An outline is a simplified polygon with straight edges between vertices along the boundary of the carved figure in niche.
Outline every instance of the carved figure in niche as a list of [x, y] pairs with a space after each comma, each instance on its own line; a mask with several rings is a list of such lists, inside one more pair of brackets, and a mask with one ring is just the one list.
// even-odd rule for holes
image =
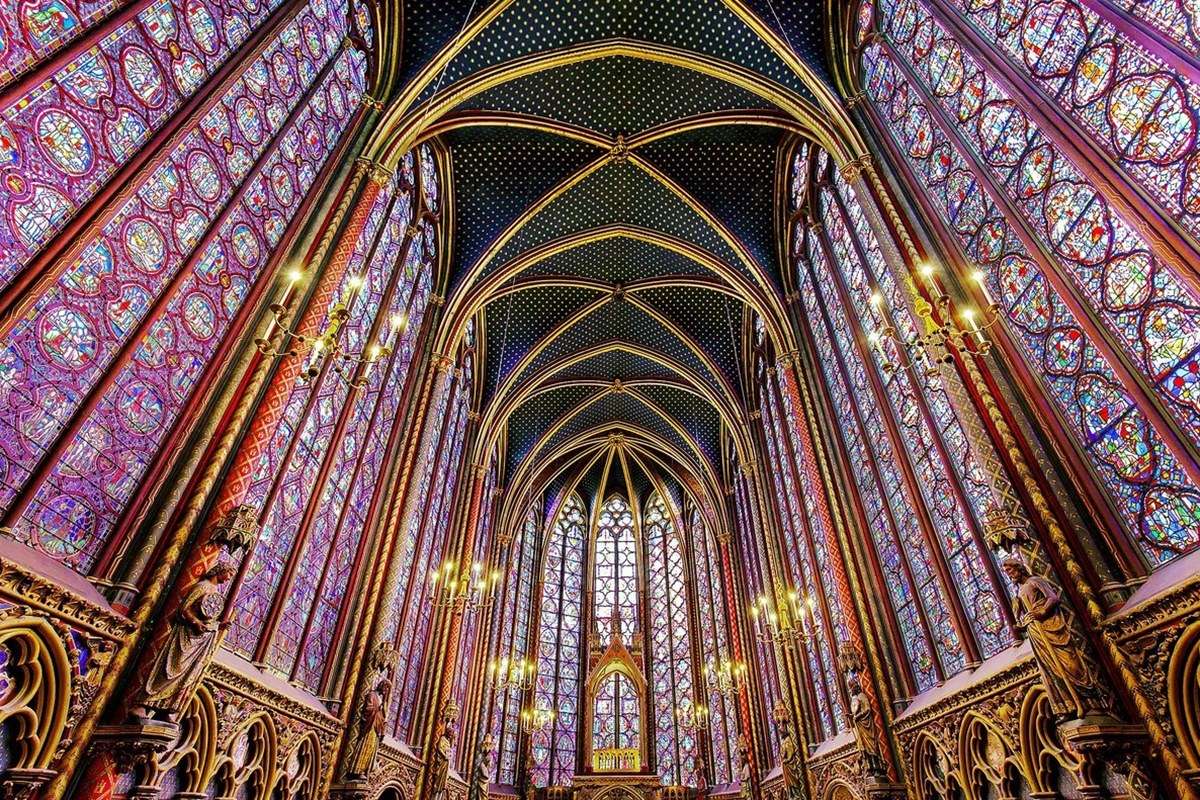
[[791, 715], [780, 700], [774, 708], [774, 715], [780, 730], [780, 759], [784, 788], [784, 797], [788, 800], [801, 800], [804, 796], [802, 781], [804, 758], [791, 726]]
[[443, 714], [441, 730], [430, 764], [430, 797], [434, 800], [447, 800], [451, 797], [448, 788], [448, 777], [453, 750], [458, 712], [457, 706], [452, 699]]
[[737, 742], [739, 757], [737, 773], [739, 781], [739, 800], [749, 800], [753, 799], [752, 773], [749, 752], [749, 744], [744, 735], [739, 737]]
[[1003, 562], [1002, 568], [1017, 590], [1013, 605], [1017, 628], [1030, 642], [1051, 709], [1058, 721], [1083, 718], [1092, 712], [1107, 715], [1111, 710], [1111, 699], [1099, 684], [1095, 667], [1077, 642], [1058, 589], [1047, 579], [1032, 574], [1020, 558], [1010, 557]]
[[877, 777], [883, 774], [883, 760], [881, 755], [879, 737], [875, 724], [875, 715], [870, 703], [862, 689], [860, 678], [853, 672], [847, 672], [846, 681], [849, 704], [848, 711], [854, 737], [862, 758], [864, 772], [869, 776]]
[[495, 748], [493, 737], [488, 733], [481, 742], [481, 749], [476, 759], [470, 794], [471, 800], [487, 800], [490, 780], [494, 770], [494, 756]]
[[143, 685], [135, 689], [135, 698], [130, 707], [133, 717], [144, 720], [159, 715], [172, 722], [186, 709], [229, 624], [220, 621], [226, 604], [222, 587], [234, 576], [236, 569], [228, 563], [219, 562], [206, 572], [190, 589], [171, 620], [168, 638], [160, 652], [155, 655]]
[[370, 688], [364, 698], [351, 732], [352, 742], [349, 758], [345, 771], [348, 779], [360, 779], [368, 776], [373, 765], [384, 733], [389, 698], [392, 687], [391, 681], [382, 670], [377, 670], [372, 676]]
[[532, 750], [532, 746], [526, 752], [524, 765], [525, 765], [523, 778], [524, 782], [524, 800], [535, 800], [536, 796], [536, 787], [534, 783], [534, 771], [536, 768], [536, 762]]

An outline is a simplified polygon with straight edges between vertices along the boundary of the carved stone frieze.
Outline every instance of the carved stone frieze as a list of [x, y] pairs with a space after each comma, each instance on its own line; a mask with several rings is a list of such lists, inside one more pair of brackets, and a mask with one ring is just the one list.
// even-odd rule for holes
[[0, 557], [0, 597], [11, 598], [17, 602], [31, 606], [112, 640], [120, 640], [129, 636], [134, 630], [134, 624], [125, 617], [70, 590], [59, 583], [40, 575], [9, 559]]

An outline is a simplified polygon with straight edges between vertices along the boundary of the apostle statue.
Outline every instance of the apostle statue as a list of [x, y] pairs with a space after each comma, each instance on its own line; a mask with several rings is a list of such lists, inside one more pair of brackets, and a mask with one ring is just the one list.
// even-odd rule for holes
[[738, 758], [739, 800], [750, 800], [754, 797], [752, 784], [753, 780], [749, 750], [749, 743], [743, 734], [737, 739]]
[[1049, 580], [1033, 574], [1021, 559], [1011, 556], [1003, 562], [1002, 567], [1016, 589], [1013, 607], [1017, 628], [1030, 642], [1052, 712], [1059, 721], [1078, 719], [1093, 713], [1107, 714], [1112, 710], [1111, 699], [1099, 684], [1095, 666], [1078, 644], [1058, 590]]
[[523, 777], [525, 790], [523, 796], [524, 800], [535, 800], [537, 791], [534, 780], [534, 772], [536, 768], [536, 761], [532, 751], [532, 747], [529, 747], [526, 752], [524, 773]]
[[470, 795], [471, 800], [487, 800], [490, 780], [494, 770], [494, 754], [495, 748], [493, 737], [488, 733], [481, 742], [481, 749], [476, 759], [474, 772], [472, 777]]
[[875, 713], [861, 686], [861, 681], [857, 673], [849, 671], [846, 674], [846, 683], [849, 702], [849, 717], [854, 737], [862, 759], [864, 772], [869, 776], [878, 777], [884, 773], [878, 732], [875, 723]]
[[373, 766], [385, 729], [389, 698], [392, 686], [391, 680], [383, 669], [376, 669], [371, 676], [369, 688], [363, 700], [351, 731], [351, 748], [345, 771], [346, 777], [352, 779], [365, 779]]
[[430, 797], [434, 800], [445, 800], [450, 797], [448, 786], [449, 774], [453, 751], [458, 710], [457, 705], [452, 699], [443, 713], [441, 729], [429, 767], [430, 783]]
[[142, 685], [135, 689], [130, 711], [135, 718], [146, 720], [156, 716], [174, 722], [190, 702], [219, 644], [228, 624], [220, 622], [224, 612], [225, 600], [222, 588], [236, 573], [235, 567], [225, 562], [219, 562], [204, 573], [189, 590], [170, 621], [167, 641], [155, 656]]
[[803, 780], [804, 758], [791, 724], [791, 715], [780, 700], [775, 706], [774, 713], [781, 734], [780, 745], [780, 759], [784, 784], [784, 799], [789, 800], [801, 800], [804, 796]]

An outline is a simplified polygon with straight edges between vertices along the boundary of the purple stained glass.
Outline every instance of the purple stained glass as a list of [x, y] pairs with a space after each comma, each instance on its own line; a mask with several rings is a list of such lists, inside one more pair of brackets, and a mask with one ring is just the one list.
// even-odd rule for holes
[[697, 717], [697, 690], [691, 651], [691, 630], [685, 561], [680, 532], [676, 529], [674, 517], [659, 493], [655, 493], [646, 505], [643, 517], [643, 528], [648, 556], [646, 580], [650, 620], [652, 696], [656, 707], [655, 722], [655, 749], [659, 774], [665, 785], [697, 786], [696, 763], [699, 754], [694, 732], [700, 721]]
[[1116, 510], [1149, 559], [1161, 563], [1200, 544], [1200, 491], [1190, 480], [1104, 356], [1095, 345], [1028, 250], [990, 193], [982, 187], [960, 144], [951, 139], [927, 101], [885, 47], [873, 41], [864, 48], [862, 57], [867, 91], [876, 109], [934, 203], [942, 210], [968, 256], [981, 265], [989, 289], [1001, 304], [1010, 330], [1023, 349], [1033, 373], [1040, 378], [1108, 490]]
[[574, 774], [578, 709], [580, 642], [580, 619], [578, 603], [582, 587], [580, 565], [584, 564], [584, 550], [586, 542], [586, 510], [577, 495], [570, 495], [562, 506], [547, 539], [542, 575], [542, 599], [537, 631], [537, 682], [533, 695], [534, 709], [556, 712], [556, 716], [544, 730], [535, 731], [532, 738], [534, 761], [533, 781], [538, 787], [567, 784]]
[[[184, 134], [95, 238], [85, 240], [83, 253], [16, 324], [0, 356], [0, 405], [12, 413], [0, 425], [0, 444], [8, 465], [0, 498], [8, 506], [23, 487], [28, 501], [14, 527], [16, 537], [86, 572], [129, 502], [244, 301], [281, 238], [296, 208], [269, 189], [266, 176], [272, 172], [299, 192], [306, 192], [337, 141], [324, 138], [305, 146], [305, 130], [348, 124], [357, 99], [336, 115], [320, 99], [335, 91], [357, 98], [363, 87], [365, 63], [355, 51], [344, 51], [331, 62], [309, 103], [296, 109], [299, 93], [272, 101], [293, 106], [294, 114], [276, 120], [257, 151], [259, 163], [249, 174], [231, 175], [220, 147], [205, 136], [202, 125]], [[227, 167], [219, 171], [220, 197], [233, 200], [218, 226], [207, 231], [219, 207], [201, 199], [202, 185], [186, 168], [200, 159]], [[46, 478], [36, 489], [26, 485], [32, 469], [65, 434], [70, 436]], [[65, 426], [106, 372], [114, 376], [75, 429]], [[225, 112], [232, 97], [249, 97], [245, 78], [234, 85], [207, 115]], [[116, 361], [120, 344], [134, 342]]]

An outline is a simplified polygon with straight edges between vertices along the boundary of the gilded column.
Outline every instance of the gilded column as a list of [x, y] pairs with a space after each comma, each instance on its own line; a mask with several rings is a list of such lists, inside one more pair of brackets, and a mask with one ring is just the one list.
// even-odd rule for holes
[[[441, 420], [436, 418], [439, 397], [449, 391], [454, 374], [452, 358], [435, 354], [431, 359], [425, 389], [413, 418], [422, 435], [410, 440], [410, 447], [405, 456], [405, 467], [397, 478], [396, 486], [404, 488], [401, 502], [395, 503], [384, 525], [384, 536], [379, 549], [380, 557], [374, 579], [367, 583], [374, 588], [365, 605], [373, 614], [370, 624], [362, 627], [357, 652], [382, 662], [394, 643], [384, 640], [385, 629], [382, 623], [389, 601], [396, 596], [402, 576], [404, 542], [396, 538], [407, 529], [407, 522], [413, 514], [421, 513], [418, 485], [421, 475], [432, 466], [427, 463], [442, 429]], [[345, 797], [365, 796], [368, 768], [362, 775], [350, 769], [348, 762], [350, 742], [343, 736], [340, 756], [332, 766], [335, 780], [333, 794]], [[353, 659], [342, 698], [353, 716], [363, 703], [371, 687], [363, 679], [364, 659]], [[393, 668], [391, 678], [394, 685], [396, 681]]]

